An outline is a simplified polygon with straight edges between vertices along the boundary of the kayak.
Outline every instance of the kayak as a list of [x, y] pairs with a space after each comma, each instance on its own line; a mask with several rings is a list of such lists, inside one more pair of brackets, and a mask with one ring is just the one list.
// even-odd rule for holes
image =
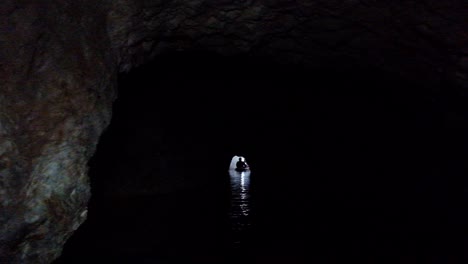
[[245, 167], [247, 168], [235, 168], [235, 170], [241, 172], [241, 171], [245, 171], [249, 170], [249, 167]]

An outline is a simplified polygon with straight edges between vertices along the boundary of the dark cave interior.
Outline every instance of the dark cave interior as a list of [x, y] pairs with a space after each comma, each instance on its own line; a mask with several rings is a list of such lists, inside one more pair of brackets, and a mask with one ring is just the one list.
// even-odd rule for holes
[[[311, 69], [298, 65], [282, 65], [263, 58], [244, 56], [227, 57], [205, 52], [175, 52], [156, 57], [154, 61], [119, 77], [119, 97], [115, 103], [112, 123], [101, 138], [96, 154], [90, 162], [92, 197], [88, 220], [66, 244], [63, 256], [55, 263], [81, 263], [95, 260], [101, 263], [225, 263], [238, 261], [229, 247], [224, 245], [225, 205], [229, 199], [224, 175], [232, 155], [241, 154], [248, 158], [253, 172], [252, 180], [254, 229], [245, 246], [244, 263], [308, 263], [310, 259], [324, 263], [343, 263], [357, 260], [361, 263], [451, 263], [455, 256], [452, 252], [459, 197], [451, 190], [452, 179], [460, 179], [466, 153], [466, 98], [454, 87], [442, 82], [428, 86], [410, 78], [362, 66], [342, 67], [338, 62], [319, 69]], [[99, 232], [107, 232], [107, 240], [99, 238]], [[159, 214], [167, 217], [157, 222], [154, 217]], [[159, 197], [157, 201], [137, 197]]]

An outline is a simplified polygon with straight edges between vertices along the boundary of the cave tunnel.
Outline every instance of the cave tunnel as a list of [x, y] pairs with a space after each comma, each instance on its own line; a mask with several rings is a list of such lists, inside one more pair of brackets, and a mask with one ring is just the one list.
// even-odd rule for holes
[[[456, 88], [442, 82], [428, 85], [394, 73], [357, 65], [346, 67], [337, 62], [319, 69], [312, 69], [299, 65], [278, 64], [265, 58], [246, 55], [222, 56], [208, 51], [165, 53], [151, 62], [120, 76], [118, 98], [114, 104], [112, 122], [100, 139], [96, 154], [90, 162], [92, 196], [88, 219], [67, 242], [62, 255], [55, 263], [79, 263], [97, 261], [103, 263], [310, 263], [347, 263], [355, 260], [361, 263], [449, 263], [454, 259], [452, 227], [456, 212], [455, 194], [449, 188], [450, 176], [460, 177], [458, 168], [464, 164], [466, 141], [466, 100]], [[227, 169], [233, 155], [245, 155], [251, 167], [251, 226], [241, 247], [232, 247], [230, 221], [227, 213], [230, 198]]]
[[[142, 0], [97, 1], [88, 0], [36, 1], [5, 0], [0, 9], [0, 257], [0, 263], [17, 264], [134, 263], [467, 263], [458, 250], [463, 247], [466, 192], [467, 129], [468, 51], [466, 0], [384, 1], [308, 1], [286, 0], [243, 1], [198, 0], [178, 1]], [[250, 167], [244, 170], [227, 170], [234, 155], [245, 156]]]

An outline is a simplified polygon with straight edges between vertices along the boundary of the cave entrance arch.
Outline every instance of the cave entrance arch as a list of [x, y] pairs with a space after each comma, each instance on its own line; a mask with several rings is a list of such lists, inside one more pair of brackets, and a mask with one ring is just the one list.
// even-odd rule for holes
[[[300, 85], [308, 78], [302, 66], [289, 66], [273, 63], [267, 58], [247, 56], [221, 56], [212, 52], [199, 52], [175, 52], [156, 57], [155, 61], [121, 76], [120, 81], [119, 96], [114, 105], [114, 116], [108, 129], [102, 137], [96, 156], [107, 147], [109, 154], [103, 155], [102, 160], [116, 171], [115, 175], [103, 172], [98, 172], [113, 177], [118, 174], [122, 174], [122, 179], [117, 180], [121, 186], [127, 186], [124, 182], [129, 179], [126, 175], [134, 173], [135, 168], [144, 165], [130, 162], [137, 160], [139, 154], [148, 156], [144, 159], [152, 168], [143, 173], [149, 175], [157, 171], [164, 174], [187, 168], [205, 169], [211, 171], [225, 170], [230, 158], [237, 153], [243, 153], [252, 163], [261, 162], [262, 155], [274, 157], [279, 145], [296, 144], [290, 139], [301, 135], [290, 135], [288, 130], [306, 123], [300, 124], [300, 111], [306, 110], [307, 104], [305, 92]], [[113, 187], [103, 180], [103, 176], [91, 175], [91, 179], [96, 188], [101, 188], [115, 191], [122, 187]], [[122, 131], [120, 135], [111, 135], [113, 130]], [[152, 164], [156, 160], [160, 160], [160, 164]], [[148, 187], [151, 183], [141, 185]]]
[[[159, 210], [154, 206], [135, 197], [151, 195], [168, 195], [190, 189], [206, 191], [206, 186], [222, 188], [213, 199], [227, 199], [222, 195], [231, 194], [228, 190], [229, 178], [226, 165], [237, 152], [249, 158], [249, 162], [257, 167], [268, 167], [278, 152], [286, 151], [291, 139], [299, 135], [286, 134], [299, 119], [297, 115], [288, 118], [288, 111], [297, 114], [305, 105], [305, 98], [297, 95], [303, 91], [294, 88], [305, 78], [300, 66], [293, 67], [270, 63], [269, 59], [246, 56], [228, 57], [206, 52], [176, 53], [156, 57], [155, 61], [136, 69], [125, 75], [120, 76], [118, 98], [114, 104], [111, 124], [101, 137], [96, 153], [90, 162], [90, 172], [92, 192], [89, 219], [68, 242], [62, 259], [77, 257], [80, 247], [88, 247], [91, 256], [109, 250], [89, 241], [99, 228], [105, 229], [106, 214], [126, 215], [123, 211], [128, 210], [138, 215], [137, 210]], [[112, 209], [112, 204], [120, 206], [120, 213]], [[96, 242], [107, 238], [97, 237]], [[136, 219], [126, 219], [132, 223]], [[293, 105], [292, 99], [297, 99]]]

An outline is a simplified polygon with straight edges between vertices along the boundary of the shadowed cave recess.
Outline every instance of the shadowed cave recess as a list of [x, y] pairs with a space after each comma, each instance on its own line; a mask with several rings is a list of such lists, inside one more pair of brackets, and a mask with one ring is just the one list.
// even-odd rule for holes
[[[465, 263], [457, 252], [466, 233], [463, 227], [466, 162], [468, 44], [466, 0], [383, 1], [209, 0], [24, 1], [4, 0], [0, 12], [0, 263], [16, 264], [81, 263]], [[245, 156], [252, 170], [247, 172], [227, 171], [232, 156]]]
[[[119, 97], [115, 103], [112, 123], [102, 137], [90, 165], [92, 196], [88, 219], [65, 246], [64, 253], [55, 263], [308, 263], [344, 263], [350, 261], [370, 263], [459, 263], [453, 248], [455, 244], [458, 196], [450, 190], [451, 177], [460, 178], [466, 150], [466, 100], [456, 88], [443, 83], [430, 86], [376, 69], [359, 67], [342, 69], [337, 64], [312, 71], [298, 65], [277, 64], [265, 58], [247, 56], [222, 56], [209, 52], [175, 52], [156, 57], [154, 61], [119, 77]], [[252, 169], [251, 188], [251, 228], [242, 234], [240, 247], [233, 244], [232, 221], [228, 218], [230, 196], [227, 170], [232, 156], [237, 154], [246, 156]]]

